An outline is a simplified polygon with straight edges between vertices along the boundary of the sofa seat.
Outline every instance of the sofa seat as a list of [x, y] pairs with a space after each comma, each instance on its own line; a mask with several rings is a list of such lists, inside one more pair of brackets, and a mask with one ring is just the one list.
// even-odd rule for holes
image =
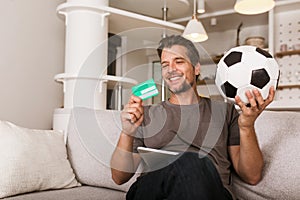
[[124, 200], [125, 198], [126, 193], [121, 191], [104, 188], [99, 187], [85, 186], [82, 186], [78, 187], [68, 189], [54, 190], [36, 192], [25, 194], [15, 196], [7, 198], [3, 198], [6, 200], [81, 200], [85, 199], [92, 200]]

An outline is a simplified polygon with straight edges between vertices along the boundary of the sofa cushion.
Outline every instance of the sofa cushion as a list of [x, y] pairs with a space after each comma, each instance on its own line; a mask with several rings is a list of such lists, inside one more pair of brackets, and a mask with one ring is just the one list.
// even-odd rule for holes
[[123, 191], [127, 191], [138, 175], [137, 174], [127, 183], [120, 186], [114, 183], [111, 177], [110, 162], [111, 157], [117, 143], [121, 130], [120, 115], [120, 111], [104, 110], [95, 110], [84, 108], [73, 108], [71, 114], [67, 136], [67, 146], [69, 158], [77, 178], [79, 182], [86, 185], [103, 187], [115, 189]]
[[300, 185], [300, 132], [300, 112], [268, 111], [264, 111], [257, 120], [255, 126], [260, 147], [261, 147], [265, 163], [263, 174], [263, 179], [255, 187], [244, 183], [236, 176], [233, 177], [234, 191], [239, 199], [254, 199], [258, 200], [269, 199], [279, 199], [294, 200], [299, 199], [300, 195], [299, 185]]
[[23, 193], [42, 190], [76, 187], [80, 185], [76, 180], [73, 171], [67, 158], [67, 153], [63, 138], [63, 134], [59, 132], [50, 130], [36, 130], [24, 128], [5, 121], [0, 121], [0, 198]]
[[125, 197], [126, 193], [119, 191], [105, 188], [86, 186], [81, 186], [83, 187], [78, 187], [69, 189], [51, 190], [32, 193], [15, 196], [7, 198], [4, 199], [6, 200], [125, 200]]

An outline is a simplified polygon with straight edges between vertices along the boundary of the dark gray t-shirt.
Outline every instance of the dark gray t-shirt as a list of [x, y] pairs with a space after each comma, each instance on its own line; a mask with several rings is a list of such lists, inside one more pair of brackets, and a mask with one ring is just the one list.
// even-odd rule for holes
[[185, 151], [191, 151], [198, 152], [202, 155], [207, 155], [215, 165], [219, 173], [225, 187], [230, 191], [231, 177], [231, 171], [230, 173], [231, 164], [228, 152], [228, 146], [240, 144], [240, 137], [238, 123], [238, 118], [239, 114], [232, 104], [216, 101], [212, 101], [207, 98], [201, 98], [199, 104], [187, 105], [176, 105], [166, 101], [159, 104], [147, 106], [144, 107], [144, 120], [142, 124], [139, 128], [134, 142], [133, 151], [137, 153], [137, 147], [142, 146], [152, 148], [176, 151], [184, 152]]

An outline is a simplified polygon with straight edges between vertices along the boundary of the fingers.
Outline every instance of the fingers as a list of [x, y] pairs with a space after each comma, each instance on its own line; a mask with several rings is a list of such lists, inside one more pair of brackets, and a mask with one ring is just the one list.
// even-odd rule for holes
[[137, 105], [139, 104], [128, 104], [124, 109], [122, 113], [123, 113], [123, 117], [128, 120], [132, 123], [134, 123], [139, 119], [140, 119], [143, 114], [143, 108], [139, 106]]
[[125, 106], [122, 112], [122, 118], [131, 122], [132, 123], [134, 123], [139, 122], [139, 121], [142, 117], [144, 112], [142, 104], [142, 100], [138, 97], [134, 96], [131, 96], [131, 97], [128, 104]]
[[266, 107], [268, 105], [273, 101], [275, 92], [273, 87], [271, 87], [269, 91], [269, 94], [266, 100], [264, 100], [261, 94], [258, 89], [254, 89], [251, 91], [247, 91], [245, 94], [248, 99], [249, 103], [247, 105], [241, 100], [239, 96], [235, 96], [236, 103], [241, 109], [241, 114], [239, 118], [239, 126], [242, 127], [253, 127], [256, 119], [263, 111]]
[[269, 92], [269, 94], [266, 100], [264, 100], [259, 90], [258, 89], [254, 89], [251, 91], [247, 90], [245, 94], [248, 99], [249, 103], [247, 106], [246, 106], [244, 102], [242, 102], [239, 96], [236, 96], [235, 99], [236, 103], [241, 109], [245, 107], [249, 107], [254, 111], [261, 111], [267, 107], [274, 99], [275, 93], [275, 91], [273, 86], [271, 86]]
[[246, 91], [246, 93], [245, 94], [248, 99], [248, 102], [250, 103], [245, 104], [247, 103], [243, 102], [239, 96], [236, 96], [235, 99], [236, 104], [240, 107], [242, 111], [245, 111], [250, 109], [254, 111], [257, 111], [258, 109], [258, 103], [255, 98], [250, 91]]
[[132, 95], [131, 96], [129, 100], [129, 104], [137, 103], [142, 104], [142, 99], [136, 96]]
[[248, 99], [250, 106], [250, 108], [254, 111], [258, 111], [263, 107], [264, 101], [260, 93], [257, 89], [253, 89], [252, 92], [248, 91], [247, 90], [246, 95]]
[[239, 96], [235, 96], [235, 101], [238, 106], [242, 109], [244, 107], [245, 107], [244, 101], [243, 103], [241, 99]]
[[268, 106], [274, 99], [275, 95], [275, 91], [274, 86], [271, 86], [269, 90], [269, 94], [266, 100], [265, 101], [265, 102]]

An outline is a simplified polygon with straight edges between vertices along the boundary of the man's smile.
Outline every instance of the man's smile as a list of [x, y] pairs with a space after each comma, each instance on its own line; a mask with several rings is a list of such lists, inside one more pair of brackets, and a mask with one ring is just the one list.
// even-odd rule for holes
[[168, 76], [167, 75], [167, 80], [169, 80], [171, 82], [175, 82], [182, 78], [183, 75], [181, 74], [173, 74], [175, 73], [171, 74]]

